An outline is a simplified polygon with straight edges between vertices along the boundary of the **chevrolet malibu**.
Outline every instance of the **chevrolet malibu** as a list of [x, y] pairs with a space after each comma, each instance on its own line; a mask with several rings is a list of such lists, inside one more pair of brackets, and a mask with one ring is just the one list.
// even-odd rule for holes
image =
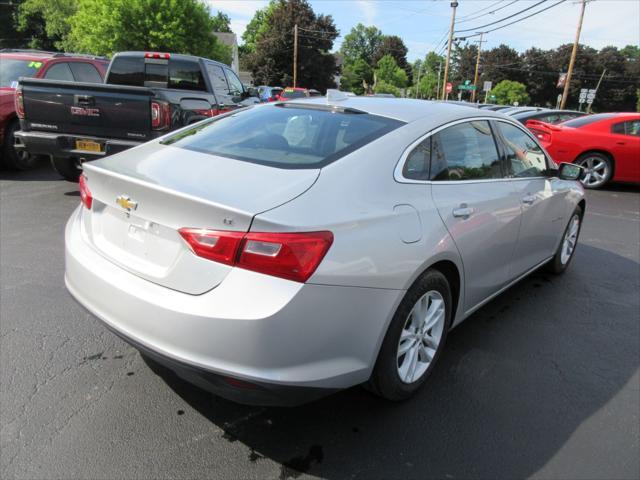
[[554, 163], [524, 126], [502, 114], [455, 105], [414, 100], [353, 97], [330, 91], [327, 97], [255, 106], [198, 123], [130, 150], [85, 165], [80, 184], [81, 202], [66, 226], [66, 286], [73, 296], [115, 333], [133, 345], [155, 366], [159, 364], [198, 386], [240, 403], [294, 405], [361, 383], [387, 400], [407, 399], [425, 382], [443, 349], [448, 332], [484, 304], [540, 266], [561, 274], [574, 255], [585, 208], [580, 166]]

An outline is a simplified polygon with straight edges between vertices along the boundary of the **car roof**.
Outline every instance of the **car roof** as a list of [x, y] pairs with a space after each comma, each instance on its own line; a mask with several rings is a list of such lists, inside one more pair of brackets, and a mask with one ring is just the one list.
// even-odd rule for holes
[[408, 123], [431, 116], [437, 124], [458, 119], [474, 117], [494, 117], [498, 119], [510, 119], [505, 115], [490, 111], [476, 109], [447, 102], [443, 102], [400, 98], [368, 97], [353, 97], [349, 96], [339, 100], [332, 100], [326, 97], [314, 97], [296, 100], [295, 104], [305, 105], [303, 104], [326, 105], [337, 108], [349, 108], [380, 116], [396, 119]]

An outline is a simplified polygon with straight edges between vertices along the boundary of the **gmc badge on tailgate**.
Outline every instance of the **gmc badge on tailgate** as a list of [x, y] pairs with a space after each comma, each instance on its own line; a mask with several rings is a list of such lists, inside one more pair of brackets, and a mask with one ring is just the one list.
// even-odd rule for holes
[[70, 109], [72, 115], [99, 117], [100, 115], [100, 110], [97, 108], [90, 108], [71, 106]]

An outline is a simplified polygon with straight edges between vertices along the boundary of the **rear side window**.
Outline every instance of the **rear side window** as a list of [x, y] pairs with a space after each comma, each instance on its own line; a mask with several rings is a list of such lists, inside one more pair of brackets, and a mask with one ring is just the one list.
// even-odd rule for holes
[[603, 120], [614, 118], [616, 114], [605, 113], [601, 114], [588, 115], [564, 122], [563, 125], [570, 127], [577, 128], [583, 127], [590, 124]]
[[114, 59], [111, 65], [107, 80], [111, 84], [138, 86], [144, 86], [144, 70], [145, 66], [143, 57], [133, 57], [121, 56]]
[[164, 140], [162, 144], [171, 144], [178, 147], [249, 162], [283, 168], [320, 168], [356, 150], [404, 124], [398, 120], [362, 113], [344, 113], [315, 108], [295, 107], [273, 105], [239, 110], [230, 115], [213, 119], [207, 123], [201, 123]]
[[102, 83], [102, 78], [100, 74], [96, 68], [92, 64], [83, 62], [70, 62], [69, 65], [72, 71], [74, 77], [76, 81], [81, 82], [98, 83]]
[[451, 180], [455, 181], [460, 180], [494, 179], [503, 177], [500, 161], [493, 135], [489, 123], [485, 121], [475, 121], [458, 124], [447, 128], [433, 135], [431, 149], [431, 165], [430, 176], [433, 181]]
[[507, 169], [509, 174], [515, 177], [533, 177], [542, 176], [547, 167], [546, 157], [540, 146], [526, 133], [522, 130], [512, 125], [503, 122], [499, 122], [500, 130], [505, 141], [507, 160]]
[[403, 167], [403, 176], [408, 179], [419, 180], [429, 180], [429, 168], [431, 157], [431, 137], [429, 137], [422, 141], [418, 146], [414, 148], [408, 156]]
[[0, 87], [16, 87], [18, 79], [21, 77], [34, 77], [43, 64], [41, 61], [27, 60], [20, 60], [8, 58], [4, 58], [0, 53]]
[[191, 60], [181, 59], [172, 59], [169, 62], [169, 88], [186, 90], [203, 91], [207, 90], [201, 70], [199, 62]]
[[75, 81], [72, 73], [69, 67], [68, 63], [59, 63], [50, 67], [45, 73], [44, 78], [47, 79], [54, 80]]
[[612, 125], [611, 129], [612, 133], [635, 136], [640, 136], [640, 120], [633, 120], [619, 123]]

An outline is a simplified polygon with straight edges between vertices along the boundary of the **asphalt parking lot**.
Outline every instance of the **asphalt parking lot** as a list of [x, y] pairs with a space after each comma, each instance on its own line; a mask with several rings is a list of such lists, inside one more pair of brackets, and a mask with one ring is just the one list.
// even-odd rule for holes
[[578, 250], [569, 271], [560, 278], [537, 272], [477, 312], [449, 335], [447, 347], [427, 386], [413, 400], [398, 404], [383, 402], [357, 387], [295, 409], [244, 407], [219, 399], [166, 374], [154, 375], [135, 350], [114, 336], [73, 301], [63, 286], [63, 227], [79, 200], [76, 186], [58, 179], [47, 164], [34, 171], [21, 173], [0, 172], [0, 478], [75, 478], [305, 478], [524, 478], [619, 479], [640, 477], [640, 194], [637, 187], [617, 186], [587, 194], [587, 212]]

